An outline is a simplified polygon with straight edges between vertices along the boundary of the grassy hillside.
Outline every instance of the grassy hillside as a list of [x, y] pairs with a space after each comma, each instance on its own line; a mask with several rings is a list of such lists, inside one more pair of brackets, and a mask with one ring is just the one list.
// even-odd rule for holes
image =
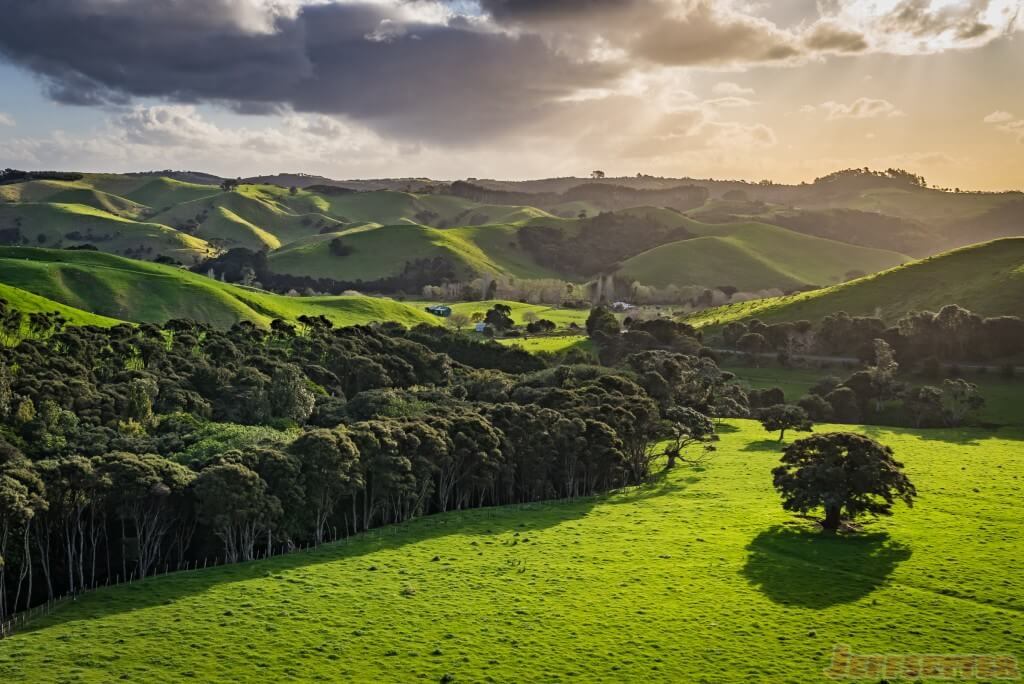
[[[562, 218], [532, 206], [480, 204], [461, 197], [383, 190], [352, 192], [315, 185], [295, 190], [275, 185], [246, 184], [225, 192], [217, 186], [146, 175], [87, 174], [77, 181], [39, 180], [0, 186], [0, 226], [6, 243], [53, 247], [90, 243], [105, 252], [149, 260], [163, 254], [189, 265], [217, 252], [237, 247], [269, 251], [272, 269], [289, 275], [369, 281], [397, 275], [412, 259], [442, 257], [450, 260], [461, 278], [493, 273], [522, 278], [581, 279], [593, 272], [570, 273], [567, 260], [547, 260], [522, 248], [518, 236], [525, 226], [557, 229], [567, 241], [582, 240], [580, 250], [610, 244], [614, 237], [594, 219], [596, 207], [583, 202], [557, 208]], [[643, 206], [616, 212], [631, 219], [621, 222], [620, 230], [651, 234], [631, 249], [615, 244], [612, 252], [625, 260], [619, 275], [653, 285], [731, 285], [747, 290], [833, 284], [844, 280], [849, 272], [871, 272], [900, 263], [903, 255], [823, 240], [760, 222], [709, 224], [666, 208]], [[357, 254], [340, 260], [330, 254], [328, 244], [340, 233], [350, 234], [357, 227], [362, 234], [349, 236]], [[702, 240], [671, 242], [687, 234], [672, 228], [683, 228]], [[612, 267], [609, 259], [603, 259], [601, 268]], [[581, 210], [591, 219], [578, 220]], [[589, 236], [588, 229], [606, 231]]]
[[910, 263], [847, 283], [806, 293], [733, 304], [696, 313], [687, 320], [695, 325], [718, 324], [755, 317], [768, 322], [802, 320], [818, 320], [830, 313], [844, 311], [856, 315], [877, 315], [890, 322], [913, 310], [937, 310], [947, 304], [958, 304], [984, 316], [1015, 315], [1024, 317], [1024, 238], [1005, 238], [963, 248]]
[[47, 197], [46, 201], [50, 203], [85, 205], [112, 214], [125, 218], [136, 219], [143, 219], [149, 212], [149, 208], [143, 205], [119, 196], [94, 189], [80, 188], [61, 190]]
[[852, 272], [861, 274], [874, 272], [908, 261], [909, 257], [893, 252], [855, 246], [801, 234], [771, 225], [756, 222], [711, 224], [685, 219], [683, 224], [689, 232], [700, 237], [659, 246], [623, 262], [619, 271], [624, 278], [662, 287], [672, 285], [733, 286], [745, 292], [772, 288], [793, 289], [805, 285], [825, 285], [841, 282]]
[[4, 300], [10, 308], [27, 313], [50, 313], [57, 312], [62, 316], [72, 325], [91, 325], [107, 327], [122, 323], [122, 321], [74, 308], [7, 284], [0, 283], [0, 300]]
[[1015, 195], [1011, 193], [989, 194], [951, 193], [933, 189], [916, 188], [874, 188], [850, 195], [822, 200], [809, 206], [834, 208], [838, 207], [862, 210], [924, 221], [943, 222], [974, 217], [1015, 199]]
[[[449, 260], [463, 277], [481, 273], [501, 273], [504, 269], [477, 246], [455, 231], [441, 230], [410, 223], [368, 229], [365, 225], [348, 232], [321, 235], [289, 244], [269, 256], [270, 267], [275, 272], [352, 281], [357, 280], [371, 280], [400, 274], [406, 263], [413, 260], [443, 257]], [[334, 256], [330, 250], [330, 241], [340, 236], [353, 252], [346, 256]]]
[[703, 470], [680, 468], [637, 490], [575, 501], [444, 514], [303, 553], [258, 562], [170, 575], [86, 595], [0, 644], [0, 677], [19, 682], [195, 679], [201, 681], [316, 679], [359, 681], [493, 681], [820, 682], [836, 645], [846, 645], [855, 653], [1020, 653], [1024, 648], [1024, 575], [1008, 571], [1018, 560], [1024, 537], [1016, 505], [1024, 472], [1019, 454], [1024, 432], [863, 430], [892, 447], [921, 493], [917, 503], [851, 537], [823, 536], [781, 509], [769, 472], [778, 461], [778, 446], [755, 422], [731, 421], [724, 429], [715, 459]]
[[213, 253], [212, 248], [203, 240], [158, 223], [134, 221], [98, 208], [82, 204], [40, 203], [0, 203], [0, 228], [17, 228], [23, 238], [33, 245], [56, 246], [89, 243], [105, 252], [151, 258], [161, 255], [172, 257], [186, 263], [191, 263]]
[[214, 195], [220, 192], [219, 187], [189, 183], [162, 177], [153, 178], [149, 177], [139, 178], [137, 183], [122, 182], [119, 177], [94, 178], [93, 184], [108, 191], [123, 195], [130, 200], [150, 207], [157, 212], [165, 210], [174, 205]]
[[416, 308], [390, 300], [357, 296], [296, 298], [276, 295], [223, 283], [174, 267], [126, 259], [94, 252], [1, 247], [0, 252], [0, 282], [88, 312], [128, 321], [160, 323], [173, 318], [189, 318], [223, 328], [245, 320], [266, 326], [274, 317], [293, 321], [301, 315], [324, 315], [340, 326], [380, 321], [395, 321], [405, 324], [436, 322], [436, 318]]

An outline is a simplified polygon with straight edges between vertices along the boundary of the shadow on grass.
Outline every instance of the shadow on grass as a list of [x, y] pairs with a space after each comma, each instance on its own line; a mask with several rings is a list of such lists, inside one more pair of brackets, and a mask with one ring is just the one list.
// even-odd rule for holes
[[[670, 471], [657, 474], [645, 485], [582, 498], [465, 510], [431, 515], [408, 522], [375, 529], [338, 542], [325, 544], [320, 547], [255, 561], [206, 568], [151, 577], [139, 582], [104, 588], [84, 594], [72, 603], [60, 606], [50, 615], [35, 619], [16, 633], [24, 634], [50, 627], [97, 619], [147, 608], [172, 604], [178, 600], [202, 594], [219, 586], [266, 578], [285, 579], [281, 573], [307, 569], [325, 563], [352, 561], [375, 552], [408, 548], [408, 562], [431, 560], [441, 550], [428, 543], [451, 535], [497, 541], [502, 534], [507, 542], [511, 533], [536, 532], [585, 517], [597, 505], [632, 503], [678, 491], [699, 480], [696, 476], [669, 476]], [[353, 573], [374, 571], [371, 562], [353, 565]], [[458, 558], [442, 558], [437, 567], [441, 573], [447, 563], [457, 565]]]
[[742, 451], [757, 451], [781, 453], [789, 443], [784, 441], [781, 442], [777, 439], [765, 439], [748, 442], [742, 449]]
[[698, 474], [705, 471], [706, 467], [702, 465], [693, 466], [681, 464], [672, 469], [663, 469], [650, 475], [646, 483], [617, 494], [601, 495], [600, 502], [605, 505], [634, 504], [638, 502], [680, 492], [684, 490], [689, 486], [700, 481]]
[[887, 533], [870, 533], [851, 535], [840, 535], [779, 525], [761, 532], [747, 546], [748, 556], [742, 573], [750, 583], [758, 588], [775, 603], [818, 609], [859, 600], [885, 584], [898, 565], [912, 556], [910, 548], [889, 538]]
[[858, 425], [856, 431], [865, 434], [872, 439], [876, 439], [885, 442], [886, 433], [895, 430], [911, 430], [915, 436], [928, 441], [943, 441], [950, 444], [958, 444], [964, 446], [978, 446], [986, 439], [997, 437], [1013, 439], [1015, 433], [1021, 434], [1011, 428], [998, 430], [975, 427], [941, 428], [906, 428], [888, 427], [880, 425]]

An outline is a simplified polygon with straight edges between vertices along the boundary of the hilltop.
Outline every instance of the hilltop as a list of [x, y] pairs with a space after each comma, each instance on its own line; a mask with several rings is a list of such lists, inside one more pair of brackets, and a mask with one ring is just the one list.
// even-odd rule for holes
[[1024, 237], [1000, 239], [963, 248], [909, 263], [846, 283], [810, 292], [727, 305], [698, 312], [687, 319], [694, 325], [722, 324], [735, 320], [759, 319], [768, 322], [819, 320], [830, 313], [844, 311], [852, 315], [878, 316], [890, 324], [911, 311], [929, 310], [935, 311], [948, 304], [957, 304], [983, 316], [1024, 315]]

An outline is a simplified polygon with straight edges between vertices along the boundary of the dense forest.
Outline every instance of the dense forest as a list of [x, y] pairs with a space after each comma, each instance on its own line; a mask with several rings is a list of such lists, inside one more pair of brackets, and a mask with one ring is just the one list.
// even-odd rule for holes
[[741, 411], [746, 395], [710, 359], [672, 351], [672, 345], [628, 354], [617, 367], [548, 364], [522, 351], [473, 340], [439, 328], [397, 326], [333, 328], [325, 319], [303, 317], [297, 326], [276, 320], [268, 331], [243, 323], [222, 332], [190, 321], [172, 321], [163, 326], [65, 327], [58, 315], [21, 313], [3, 305], [0, 364], [0, 612], [6, 615], [62, 593], [152, 573], [210, 556], [235, 562], [439, 511], [590, 494], [643, 481], [658, 453], [651, 445], [660, 437], [676, 437], [672, 460], [687, 457], [678, 448], [712, 439], [709, 417], [729, 407]]
[[899, 361], [907, 365], [928, 366], [943, 362], [975, 362], [996, 360], [1024, 352], [1024, 320], [1016, 316], [983, 317], [957, 305], [947, 305], [937, 312], [914, 311], [888, 326], [881, 318], [866, 316], [852, 316], [842, 311], [830, 314], [815, 324], [808, 320], [770, 324], [757, 320], [730, 322], [721, 330], [721, 341], [726, 347], [750, 353], [777, 352], [784, 354], [813, 352], [828, 355], [848, 355], [869, 361], [874, 355], [874, 339], [882, 339], [892, 346]]

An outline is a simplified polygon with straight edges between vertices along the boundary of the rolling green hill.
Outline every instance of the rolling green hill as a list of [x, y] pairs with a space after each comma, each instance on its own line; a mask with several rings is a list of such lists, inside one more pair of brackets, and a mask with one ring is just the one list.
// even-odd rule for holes
[[907, 264], [846, 283], [810, 292], [728, 305], [699, 312], [687, 319], [694, 325], [718, 324], [755, 317], [767, 322], [816, 320], [841, 310], [854, 315], [876, 315], [891, 323], [911, 310], [936, 310], [947, 304], [957, 304], [984, 316], [1016, 315], [1024, 317], [1024, 238], [1005, 238], [963, 248]]
[[[874, 185], [768, 188], [744, 186], [751, 199], [727, 200], [716, 195], [688, 214], [662, 207], [640, 206], [598, 216], [598, 206], [579, 201], [557, 206], [557, 216], [532, 206], [484, 204], [453, 195], [383, 190], [357, 192], [322, 184], [293, 189], [269, 184], [243, 184], [232, 190], [155, 175], [84, 174], [80, 180], [40, 180], [0, 185], [0, 244], [52, 247], [92, 244], [104, 252], [150, 261], [162, 255], [190, 265], [237, 247], [267, 252], [270, 270], [282, 275], [369, 283], [397, 276], [414, 260], [443, 258], [459, 279], [495, 275], [527, 279], [550, 278], [581, 282], [607, 272], [648, 286], [732, 286], [744, 291], [827, 286], [898, 265], [910, 259], [901, 252], [867, 247], [880, 241], [907, 246], [910, 254], [930, 253], [931, 239], [957, 243], [973, 233], [1006, 234], [1024, 202], [1012, 193], [993, 195], [943, 192], [919, 187], [878, 187], [879, 178], [868, 178]], [[329, 244], [340, 236], [353, 253], [334, 256]], [[434, 275], [415, 275], [413, 289], [432, 282], [418, 282]], [[935, 235], [924, 236], [928, 221], [936, 222]]]
[[[704, 469], [675, 468], [646, 486], [597, 497], [441, 514], [354, 537], [349, 541], [267, 560], [160, 576], [83, 595], [0, 643], [0, 678], [7, 682], [195, 680], [205, 682], [301, 680], [495, 682], [823, 682], [835, 648], [845, 644], [854, 654], [1019, 653], [1024, 649], [1024, 574], [1012, 571], [1024, 542], [1017, 504], [1022, 470], [1021, 431], [858, 429], [892, 448], [921, 494], [912, 509], [901, 506], [855, 535], [822, 534], [783, 510], [770, 478], [781, 447], [754, 421], [726, 421], [714, 457]], [[820, 431], [852, 428], [821, 425]]]
[[0, 300], [4, 300], [10, 308], [27, 313], [58, 313], [62, 316], [72, 325], [93, 325], [107, 327], [119, 324], [124, 321], [98, 315], [60, 303], [10, 285], [0, 283]]
[[910, 258], [897, 253], [855, 246], [801, 234], [771, 225], [756, 222], [715, 224], [683, 219], [683, 224], [689, 232], [700, 237], [665, 244], [624, 261], [618, 271], [622, 277], [661, 287], [672, 285], [733, 286], [744, 292], [775, 288], [787, 290], [807, 285], [827, 285], [843, 281], [853, 274], [871, 273], [906, 262]]
[[160, 255], [169, 256], [185, 263], [192, 263], [214, 253], [211, 246], [201, 239], [159, 223], [134, 221], [88, 205], [49, 203], [16, 203], [0, 204], [0, 228], [19, 230], [22, 238], [30, 244], [53, 246], [89, 243], [105, 252], [150, 259]]
[[[367, 281], [400, 274], [405, 264], [411, 260], [445, 257], [463, 278], [484, 272], [501, 273], [505, 270], [475, 244], [456, 231], [442, 230], [411, 223], [370, 228], [362, 225], [352, 231], [321, 235], [287, 245], [269, 256], [270, 267], [274, 272], [350, 281], [361, 280]], [[339, 237], [353, 250], [348, 256], [334, 256], [330, 250], [330, 241]]]
[[249, 321], [266, 326], [274, 317], [292, 321], [303, 315], [324, 315], [338, 325], [362, 324], [374, 321], [396, 321], [403, 324], [436, 323], [437, 319], [417, 308], [386, 299], [356, 296], [298, 298], [276, 295], [219, 282], [179, 268], [127, 259], [96, 252], [0, 247], [0, 282], [84, 311], [125, 321], [159, 323], [176, 318], [191, 319], [224, 328], [240, 321]]

